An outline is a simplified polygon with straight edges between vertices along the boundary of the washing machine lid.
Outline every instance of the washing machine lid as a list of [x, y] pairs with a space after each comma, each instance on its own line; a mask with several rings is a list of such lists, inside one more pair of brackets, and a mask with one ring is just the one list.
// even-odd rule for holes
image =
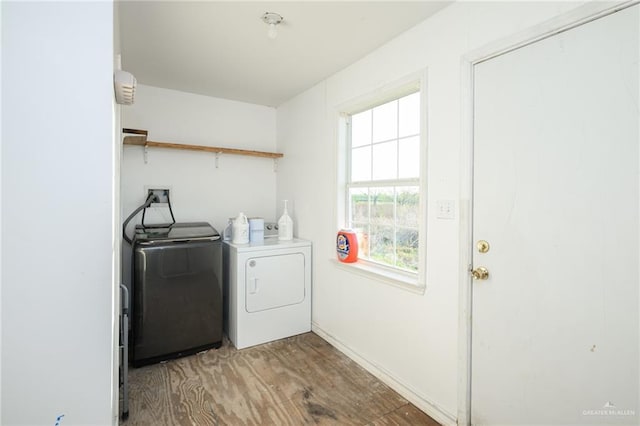
[[192, 222], [190, 223], [160, 224], [158, 225], [136, 225], [134, 238], [136, 242], [143, 243], [177, 241], [206, 240], [220, 240], [220, 233], [207, 222]]

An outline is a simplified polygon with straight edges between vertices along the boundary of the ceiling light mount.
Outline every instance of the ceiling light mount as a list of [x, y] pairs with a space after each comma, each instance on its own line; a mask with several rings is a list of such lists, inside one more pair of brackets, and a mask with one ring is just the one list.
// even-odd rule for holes
[[277, 37], [277, 27], [284, 19], [280, 14], [272, 12], [265, 12], [262, 17], [262, 21], [269, 26], [268, 35], [269, 38], [274, 39]]

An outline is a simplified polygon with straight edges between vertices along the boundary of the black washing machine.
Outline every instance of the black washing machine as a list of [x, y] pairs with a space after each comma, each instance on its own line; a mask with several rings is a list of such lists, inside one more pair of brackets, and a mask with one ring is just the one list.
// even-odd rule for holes
[[223, 308], [222, 244], [220, 234], [207, 222], [192, 223], [178, 223], [161, 227], [137, 225], [133, 242], [133, 284], [132, 365], [136, 367], [191, 354], [208, 349], [220, 347], [222, 342]]

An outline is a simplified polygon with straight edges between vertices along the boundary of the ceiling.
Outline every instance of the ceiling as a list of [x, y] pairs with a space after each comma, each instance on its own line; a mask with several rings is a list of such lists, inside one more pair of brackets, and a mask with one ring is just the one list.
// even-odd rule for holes
[[[359, 59], [394, 37], [432, 15], [450, 3], [433, 1], [383, 2], [378, 1], [290, 2], [254, 2], [120, 1], [118, 5], [123, 69], [134, 74], [140, 84], [165, 88], [270, 106], [277, 106]], [[260, 19], [266, 11], [276, 12], [284, 17], [276, 39], [267, 38], [268, 26]]]

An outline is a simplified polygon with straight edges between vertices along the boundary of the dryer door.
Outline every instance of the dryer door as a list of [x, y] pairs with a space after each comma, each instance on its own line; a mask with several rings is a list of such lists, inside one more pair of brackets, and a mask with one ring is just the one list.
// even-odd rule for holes
[[250, 313], [301, 303], [305, 297], [305, 257], [301, 252], [281, 255], [254, 257], [248, 258], [245, 264], [246, 311]]

